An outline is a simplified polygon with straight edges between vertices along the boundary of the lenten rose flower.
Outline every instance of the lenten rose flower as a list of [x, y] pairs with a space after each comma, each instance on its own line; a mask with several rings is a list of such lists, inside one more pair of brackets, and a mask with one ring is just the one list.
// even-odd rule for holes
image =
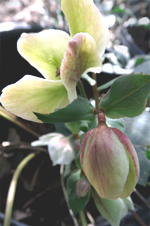
[[101, 14], [93, 2], [93, 0], [61, 0], [61, 7], [67, 19], [70, 31], [70, 35], [63, 31], [50, 29], [51, 30], [44, 30], [38, 33], [22, 34], [17, 43], [17, 48], [22, 57], [24, 58], [43, 75], [44, 79], [30, 75], [26, 75], [21, 79], [19, 81], [4, 88], [1, 97], [1, 104], [10, 112], [22, 118], [37, 122], [42, 122], [35, 116], [34, 112], [45, 114], [52, 113], [56, 109], [65, 107], [67, 105], [77, 98], [76, 86], [82, 75], [88, 72], [92, 72], [97, 73], [101, 72], [102, 64], [102, 56], [104, 53], [109, 38], [108, 29]]
[[48, 146], [48, 152], [52, 161], [53, 165], [54, 166], [58, 164], [61, 165], [61, 164], [66, 165], [70, 164], [74, 158], [74, 151], [71, 144], [70, 137], [65, 137], [63, 134], [59, 133], [50, 133], [48, 134], [42, 135], [39, 139], [40, 140], [34, 141], [30, 144], [33, 146]]

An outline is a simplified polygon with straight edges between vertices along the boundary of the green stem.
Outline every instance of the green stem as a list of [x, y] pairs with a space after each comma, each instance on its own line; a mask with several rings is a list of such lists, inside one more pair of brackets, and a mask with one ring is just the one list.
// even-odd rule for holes
[[20, 120], [15, 116], [11, 114], [12, 113], [6, 111], [3, 107], [0, 106], [0, 116], [1, 116], [6, 119], [12, 122], [23, 129], [36, 137], [38, 137], [41, 135], [37, 133], [38, 132], [33, 131], [33, 129], [26, 125], [21, 122], [21, 120]]
[[61, 185], [63, 191], [64, 197], [66, 201], [69, 211], [69, 212], [71, 216], [75, 226], [79, 226], [77, 221], [74, 215], [72, 210], [70, 208], [68, 202], [68, 197], [67, 192], [65, 187], [64, 178], [64, 174], [63, 176], [64, 172], [64, 165], [61, 165], [60, 170]]
[[143, 221], [138, 215], [137, 213], [132, 210], [128, 210], [131, 212], [135, 219], [138, 223], [140, 226], [146, 226], [146, 225]]
[[80, 219], [82, 224], [82, 226], [87, 226], [88, 225], [86, 219], [85, 215], [83, 210], [81, 210], [79, 214], [80, 215]]
[[99, 102], [99, 93], [97, 87], [97, 82], [95, 73], [92, 73], [92, 77], [96, 82], [96, 83], [93, 87], [93, 93], [96, 104], [96, 109], [99, 110], [100, 109]]
[[85, 92], [82, 81], [80, 79], [77, 84], [77, 86], [80, 92], [81, 96], [87, 99], [88, 99]]
[[134, 190], [134, 191], [138, 197], [142, 200], [145, 205], [150, 209], [150, 206], [146, 199], [140, 194], [140, 191], [139, 193], [135, 187]]
[[12, 211], [14, 200], [18, 179], [22, 170], [25, 166], [31, 159], [35, 157], [35, 155], [37, 154], [33, 153], [29, 155], [24, 159], [23, 159], [16, 169], [12, 179], [11, 182], [8, 193], [6, 205], [5, 215], [4, 224], [3, 226], [10, 226], [10, 222], [12, 213]]

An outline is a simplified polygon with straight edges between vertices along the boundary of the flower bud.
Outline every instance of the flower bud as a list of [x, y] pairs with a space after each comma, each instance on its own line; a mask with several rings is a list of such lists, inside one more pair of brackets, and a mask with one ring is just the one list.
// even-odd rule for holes
[[119, 130], [115, 128], [111, 128], [106, 125], [105, 115], [101, 112], [98, 118], [99, 122], [97, 127], [88, 131], [85, 135], [82, 141], [81, 148], [80, 159], [82, 168], [89, 181], [95, 189], [101, 198], [111, 199], [114, 200], [120, 197], [120, 198], [124, 199], [130, 195], [134, 188], [138, 180], [139, 172], [139, 164], [136, 152], [130, 140], [124, 133]]
[[74, 147], [76, 151], [79, 151], [80, 149], [80, 140], [78, 139], [77, 138], [74, 142]]
[[77, 182], [76, 187], [76, 191], [78, 198], [83, 197], [84, 197], [88, 194], [86, 193], [89, 193], [91, 189], [91, 185], [89, 183], [85, 178], [82, 178]]

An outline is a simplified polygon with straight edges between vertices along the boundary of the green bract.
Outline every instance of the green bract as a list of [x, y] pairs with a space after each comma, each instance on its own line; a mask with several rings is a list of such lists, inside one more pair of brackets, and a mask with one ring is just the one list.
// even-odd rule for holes
[[120, 198], [116, 200], [112, 200], [106, 199], [101, 198], [93, 188], [92, 193], [92, 195], [96, 206], [99, 211], [104, 218], [113, 226], [119, 226], [120, 224], [121, 219], [128, 213], [128, 210], [133, 210], [134, 208], [133, 203], [130, 197], [130, 195], [128, 198], [124, 199], [120, 199]]
[[56, 109], [64, 107], [77, 98], [76, 89], [76, 85], [82, 75], [90, 71], [97, 73], [101, 71], [102, 57], [109, 38], [107, 26], [105, 24], [101, 14], [94, 4], [92, 0], [62, 0], [62, 9], [68, 21], [70, 32], [70, 36], [65, 32], [58, 30], [44, 30], [38, 33], [22, 34], [17, 44], [19, 53], [33, 66], [42, 74], [45, 79], [43, 79], [29, 75], [25, 75], [21, 80], [14, 84], [10, 85], [3, 89], [3, 93], [1, 97], [1, 104], [10, 112], [25, 119], [37, 122], [42, 122], [38, 119], [37, 119], [33, 112], [36, 112], [42, 114], [48, 114], [52, 112]]

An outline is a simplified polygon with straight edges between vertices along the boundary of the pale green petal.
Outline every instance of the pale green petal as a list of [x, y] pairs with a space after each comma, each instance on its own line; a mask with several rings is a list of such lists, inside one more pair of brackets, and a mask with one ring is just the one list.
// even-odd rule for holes
[[97, 82], [93, 79], [87, 74], [83, 74], [82, 77], [83, 78], [92, 86], [94, 86], [96, 83]]
[[101, 56], [104, 52], [109, 39], [109, 34], [108, 29], [101, 14], [98, 9], [93, 2], [93, 0], [62, 0], [62, 9], [65, 15], [69, 25], [70, 32], [72, 37], [77, 33], [83, 32], [88, 33], [95, 39], [97, 45], [98, 51]]
[[60, 76], [56, 77], [56, 74], [57, 68], [60, 69], [61, 62], [63, 58], [63, 56], [66, 50], [70, 37], [67, 33], [59, 30], [55, 30], [51, 29], [49, 30], [44, 30], [38, 33], [31, 33], [27, 34], [23, 33], [19, 39], [17, 43], [17, 47], [20, 54], [34, 67], [46, 78], [52, 80], [58, 80]]
[[125, 199], [123, 199], [123, 200], [125, 204], [129, 210], [134, 210], [134, 205], [130, 196]]
[[121, 196], [119, 197], [123, 199], [124, 199], [130, 195], [131, 191], [133, 191], [134, 188], [137, 182], [137, 179], [135, 166], [132, 158], [128, 151], [129, 150], [124, 149], [126, 150], [127, 157], [128, 155], [129, 167], [129, 171], [126, 184], [125, 185]]
[[122, 218], [127, 215], [128, 211], [128, 210], [132, 205], [132, 200], [125, 200], [118, 198], [120, 199], [114, 200], [104, 199], [99, 196], [94, 189], [93, 191], [92, 189], [92, 195], [96, 206], [99, 211], [104, 218], [113, 226], [119, 226]]
[[66, 106], [69, 102], [67, 95], [67, 92], [61, 81], [62, 80], [52, 80], [52, 81], [45, 79], [40, 78], [29, 75], [26, 75], [20, 80], [14, 84], [10, 85], [3, 89], [3, 92], [1, 96], [1, 102], [5, 109], [18, 116], [24, 119], [25, 119], [36, 122], [41, 122], [41, 121], [37, 119], [33, 112], [37, 112], [43, 114], [48, 114], [52, 112], [57, 108], [61, 108]]
[[89, 34], [85, 33], [81, 33], [77, 34], [72, 38], [68, 44], [68, 46], [63, 59], [62, 62], [60, 73], [61, 79], [68, 92], [68, 96], [70, 101], [72, 101], [77, 98], [76, 87], [77, 82], [79, 81], [82, 75], [83, 74], [89, 72], [99, 73], [101, 70], [101, 65], [102, 63], [98, 53], [95, 41]]

